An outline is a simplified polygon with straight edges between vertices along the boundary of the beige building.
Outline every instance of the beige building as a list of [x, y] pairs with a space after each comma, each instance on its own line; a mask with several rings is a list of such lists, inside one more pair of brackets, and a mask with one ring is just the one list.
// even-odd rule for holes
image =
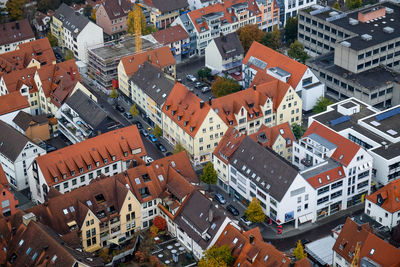
[[111, 244], [118, 244], [122, 243], [126, 240], [132, 238], [136, 230], [141, 228], [141, 205], [132, 192], [121, 182], [115, 177], [109, 178], [98, 178], [88, 185], [77, 189], [65, 194], [62, 194], [52, 188], [49, 194], [46, 204], [36, 206], [28, 211], [34, 213], [38, 221], [52, 228], [58, 233], [62, 235], [66, 235], [74, 233], [79, 237], [84, 250], [90, 252], [96, 251]]
[[223, 120], [219, 117], [210, 104], [203, 101], [193, 93], [188, 90], [183, 84], [176, 83], [162, 109], [163, 123], [163, 133], [165, 138], [173, 145], [180, 143], [190, 155], [190, 160], [196, 165], [210, 161], [212, 152], [218, 144], [228, 127]]

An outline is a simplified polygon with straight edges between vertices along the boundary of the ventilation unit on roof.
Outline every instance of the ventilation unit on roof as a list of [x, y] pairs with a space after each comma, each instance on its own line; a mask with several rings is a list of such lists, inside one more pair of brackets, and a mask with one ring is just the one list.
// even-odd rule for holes
[[349, 18], [349, 24], [352, 25], [356, 25], [360, 22], [358, 20], [353, 18]]
[[368, 41], [372, 40], [372, 36], [368, 34], [365, 34], [361, 35], [361, 38], [366, 41]]
[[322, 8], [317, 8], [317, 9], [310, 12], [310, 15], [314, 16], [315, 15], [326, 12], [332, 9], [329, 7], [322, 7], [324, 8], [320, 7]]
[[393, 33], [394, 31], [395, 30], [391, 27], [384, 27], [383, 30], [385, 33]]
[[331, 11], [329, 14], [329, 16], [330, 16], [332, 17], [337, 15], [340, 14], [336, 11]]
[[340, 44], [343, 46], [347, 47], [351, 47], [351, 43], [346, 41], [342, 41]]
[[392, 8], [386, 7], [386, 14], [392, 14], [394, 11]]

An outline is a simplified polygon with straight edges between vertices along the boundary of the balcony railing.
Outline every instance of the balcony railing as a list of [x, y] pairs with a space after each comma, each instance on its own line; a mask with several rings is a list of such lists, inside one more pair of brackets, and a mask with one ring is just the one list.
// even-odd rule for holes
[[304, 166], [309, 167], [313, 166], [312, 160], [308, 159], [302, 159], [301, 162]]

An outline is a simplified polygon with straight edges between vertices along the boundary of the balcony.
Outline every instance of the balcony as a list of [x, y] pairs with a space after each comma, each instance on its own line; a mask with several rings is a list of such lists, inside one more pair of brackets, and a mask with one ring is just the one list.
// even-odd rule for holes
[[302, 159], [301, 162], [304, 166], [309, 167], [313, 166], [312, 159]]

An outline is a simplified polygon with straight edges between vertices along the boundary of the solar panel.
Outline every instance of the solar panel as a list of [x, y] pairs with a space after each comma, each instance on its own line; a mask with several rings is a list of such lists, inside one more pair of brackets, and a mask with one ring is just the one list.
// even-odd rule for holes
[[350, 117], [347, 115], [343, 116], [342, 116], [336, 119], [330, 121], [330, 123], [333, 127], [334, 126], [339, 124], [350, 120]]
[[396, 115], [400, 113], [400, 107], [396, 107], [398, 108], [395, 108], [391, 110], [380, 114], [376, 116], [376, 119], [379, 121], [381, 121]]

